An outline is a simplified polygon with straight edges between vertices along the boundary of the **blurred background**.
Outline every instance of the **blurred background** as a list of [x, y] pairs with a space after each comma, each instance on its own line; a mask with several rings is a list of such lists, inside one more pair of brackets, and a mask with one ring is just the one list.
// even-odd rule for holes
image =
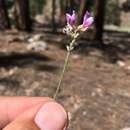
[[70, 39], [63, 33], [63, 29], [66, 24], [65, 13], [70, 13], [74, 10], [76, 10], [78, 17], [78, 24], [82, 23], [84, 15], [87, 9], [95, 19], [94, 24], [84, 33], [80, 37], [77, 41], [77, 45], [70, 58], [69, 65], [62, 84], [62, 87], [58, 96], [58, 101], [65, 106], [69, 113], [70, 123], [68, 130], [126, 130], [126, 128], [130, 129], [130, 0], [0, 0], [0, 96], [48, 96], [52, 97], [55, 92], [59, 77], [63, 66], [66, 53], [66, 46], [69, 42]]
[[94, 37], [96, 39], [100, 40], [102, 39], [103, 27], [108, 30], [129, 31], [129, 27], [130, 13], [129, 15], [130, 8], [130, 4], [129, 0], [114, 0], [106, 1], [99, 0], [101, 1], [95, 0], [51, 0], [53, 1], [39, 0], [38, 1], [32, 0], [23, 1], [17, 0], [1, 0], [0, 5], [1, 9], [0, 10], [0, 18], [1, 16], [0, 25], [0, 29], [7, 30], [5, 29], [10, 29], [13, 27], [18, 29], [19, 30], [29, 31], [34, 30], [38, 26], [50, 26], [54, 32], [59, 28], [66, 24], [65, 15], [66, 12], [70, 13], [73, 11], [71, 10], [76, 10], [79, 17], [78, 22], [79, 24], [82, 23], [83, 16], [86, 11], [87, 10], [91, 12], [95, 18]]

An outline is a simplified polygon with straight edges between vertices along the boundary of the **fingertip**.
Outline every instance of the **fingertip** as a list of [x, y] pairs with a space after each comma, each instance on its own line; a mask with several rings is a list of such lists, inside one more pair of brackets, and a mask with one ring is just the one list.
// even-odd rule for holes
[[64, 108], [59, 104], [55, 102], [50, 102], [45, 104], [44, 104], [37, 113], [34, 120], [38, 127], [42, 130], [63, 130], [65, 127], [67, 123], [67, 114]]

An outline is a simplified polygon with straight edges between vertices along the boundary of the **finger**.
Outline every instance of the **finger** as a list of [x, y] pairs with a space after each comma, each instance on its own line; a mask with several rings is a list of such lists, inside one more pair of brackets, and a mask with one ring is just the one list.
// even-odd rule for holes
[[3, 129], [4, 130], [36, 130], [63, 130], [65, 127], [67, 123], [67, 115], [63, 107], [59, 104], [53, 101], [54, 102], [48, 102], [44, 104], [44, 102], [42, 105], [40, 104], [33, 107], [27, 110], [19, 116], [12, 122]]
[[0, 97], [0, 129], [7, 125], [7, 124], [13, 120], [19, 115], [28, 109], [38, 104], [42, 104], [53, 100], [47, 97]]
[[25, 121], [21, 120], [20, 121], [16, 121], [12, 123], [2, 130], [40, 130], [36, 125], [36, 124], [31, 121], [26, 120], [28, 121], [24, 120]]

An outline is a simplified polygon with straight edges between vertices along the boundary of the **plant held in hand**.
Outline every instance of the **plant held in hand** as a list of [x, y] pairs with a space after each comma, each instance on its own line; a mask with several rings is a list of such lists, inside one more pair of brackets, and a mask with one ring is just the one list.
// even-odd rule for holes
[[61, 74], [61, 75], [56, 91], [53, 98], [56, 99], [58, 93], [61, 86], [62, 81], [64, 77], [65, 72], [67, 67], [70, 55], [72, 50], [74, 50], [74, 49], [76, 45], [76, 40], [79, 36], [81, 33], [82, 32], [86, 31], [92, 23], [93, 23], [94, 19], [87, 10], [86, 12], [83, 19], [83, 23], [80, 25], [76, 25], [77, 17], [76, 13], [75, 12], [74, 10], [72, 13], [73, 14], [66, 13], [66, 18], [67, 24], [63, 30], [64, 33], [71, 37], [72, 40], [71, 41], [66, 47], [67, 49], [67, 54], [66, 56], [64, 65], [63, 70]]

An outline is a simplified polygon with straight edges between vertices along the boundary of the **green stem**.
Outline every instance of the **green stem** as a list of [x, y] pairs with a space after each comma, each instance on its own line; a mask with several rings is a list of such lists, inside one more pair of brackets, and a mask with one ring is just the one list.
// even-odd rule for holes
[[56, 98], [60, 89], [64, 76], [66, 70], [69, 60], [69, 59], [71, 52], [74, 48], [74, 44], [76, 40], [77, 37], [74, 37], [70, 43], [67, 49], [67, 53], [66, 56], [64, 66], [60, 77], [58, 85], [56, 89], [56, 91], [53, 97], [53, 99], [57, 100], [56, 99]]
[[63, 70], [61, 74], [57, 88], [55, 93], [53, 97], [56, 101], [56, 98], [60, 89], [64, 76], [69, 60], [69, 56], [70, 58], [71, 51], [67, 51], [67, 55], [66, 56], [64, 65]]

